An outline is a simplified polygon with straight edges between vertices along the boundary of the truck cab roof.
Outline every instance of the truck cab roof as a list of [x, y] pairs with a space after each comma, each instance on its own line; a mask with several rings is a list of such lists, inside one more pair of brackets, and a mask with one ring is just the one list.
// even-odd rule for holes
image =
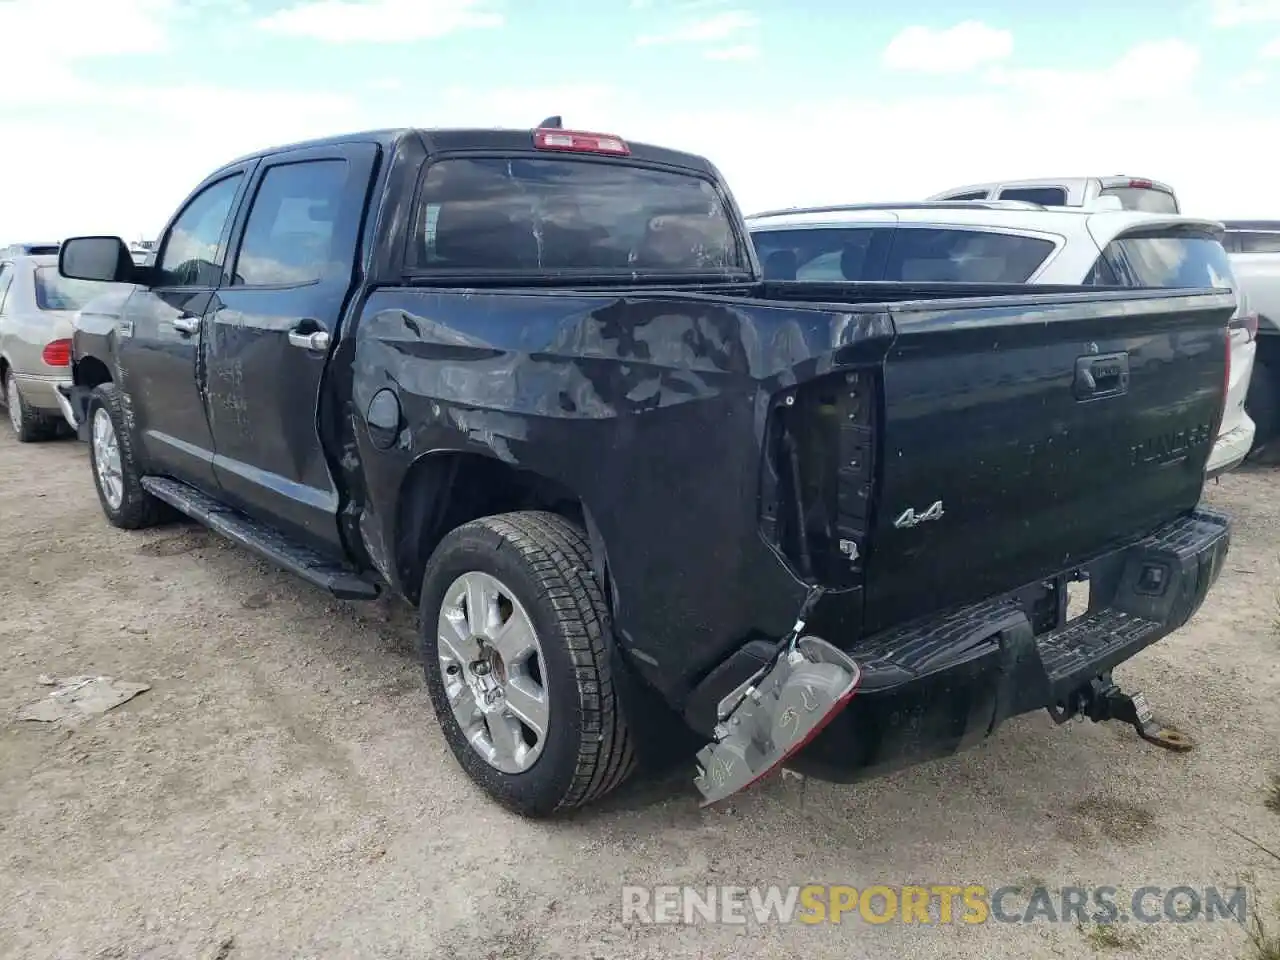
[[[360, 131], [268, 147], [237, 158], [223, 165], [222, 170], [247, 161], [294, 151], [351, 143], [374, 143], [389, 152], [409, 138], [417, 138], [428, 153], [449, 153], [460, 151], [526, 152], [534, 149], [533, 137], [538, 128], [420, 128], [404, 127]], [[587, 136], [611, 137], [625, 144], [627, 154], [610, 157], [595, 153], [598, 159], [623, 159], [635, 162], [661, 164], [695, 170], [711, 176], [718, 176], [716, 169], [706, 158], [681, 151], [628, 140], [613, 134], [592, 133]], [[555, 129], [559, 132], [569, 135], [581, 132]]]

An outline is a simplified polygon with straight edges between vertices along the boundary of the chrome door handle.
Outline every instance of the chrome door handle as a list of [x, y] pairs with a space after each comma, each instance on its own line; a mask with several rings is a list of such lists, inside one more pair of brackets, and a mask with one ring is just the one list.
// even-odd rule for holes
[[171, 321], [174, 328], [184, 335], [190, 335], [195, 333], [199, 330], [201, 322], [201, 318], [197, 316], [178, 316]]
[[321, 352], [327, 350], [330, 340], [330, 334], [325, 331], [319, 331], [307, 333], [291, 330], [288, 334], [289, 343], [293, 346], [313, 351]]

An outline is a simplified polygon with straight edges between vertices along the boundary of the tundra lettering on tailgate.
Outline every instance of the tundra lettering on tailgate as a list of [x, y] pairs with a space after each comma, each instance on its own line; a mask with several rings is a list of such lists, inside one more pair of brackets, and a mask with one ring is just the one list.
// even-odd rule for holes
[[1159, 434], [1144, 439], [1131, 445], [1132, 465], [1173, 463], [1186, 458], [1191, 450], [1208, 442], [1211, 438], [1214, 426], [1206, 421], [1191, 427]]

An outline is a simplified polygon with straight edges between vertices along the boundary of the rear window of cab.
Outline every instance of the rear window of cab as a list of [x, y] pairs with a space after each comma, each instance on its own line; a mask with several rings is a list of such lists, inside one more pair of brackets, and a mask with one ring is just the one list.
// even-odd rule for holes
[[497, 158], [469, 157], [441, 159], [429, 166], [423, 180], [407, 262], [411, 270], [430, 273], [534, 274], [549, 271], [631, 276], [657, 275], [722, 276], [750, 269], [725, 199], [714, 183], [694, 174], [613, 162], [598, 162], [569, 158]]

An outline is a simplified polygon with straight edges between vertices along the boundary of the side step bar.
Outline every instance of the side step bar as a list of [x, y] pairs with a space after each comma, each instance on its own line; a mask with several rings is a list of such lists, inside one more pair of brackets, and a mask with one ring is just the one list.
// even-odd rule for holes
[[141, 480], [143, 488], [152, 495], [230, 540], [254, 552], [275, 565], [296, 575], [340, 599], [355, 600], [374, 600], [380, 593], [378, 585], [356, 573], [330, 561], [271, 527], [254, 520], [184, 483], [166, 478], [147, 476]]

